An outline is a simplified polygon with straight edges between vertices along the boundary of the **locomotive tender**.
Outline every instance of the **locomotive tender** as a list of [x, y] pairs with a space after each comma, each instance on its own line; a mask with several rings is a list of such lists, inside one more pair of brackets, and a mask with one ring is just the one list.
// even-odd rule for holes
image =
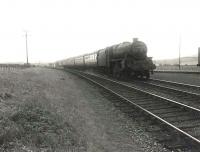
[[65, 68], [87, 69], [89, 69], [100, 70], [108, 74], [111, 74], [116, 77], [127, 76], [143, 77], [148, 78], [150, 77], [150, 72], [152, 72], [152, 74], [154, 69], [155, 69], [155, 65], [153, 64], [152, 59], [151, 57], [147, 57], [147, 47], [145, 43], [140, 41], [139, 42], [137, 38], [134, 38], [132, 43], [130, 42], [125, 42], [102, 49], [92, 53], [79, 56], [56, 62], [56, 65], [62, 66]]

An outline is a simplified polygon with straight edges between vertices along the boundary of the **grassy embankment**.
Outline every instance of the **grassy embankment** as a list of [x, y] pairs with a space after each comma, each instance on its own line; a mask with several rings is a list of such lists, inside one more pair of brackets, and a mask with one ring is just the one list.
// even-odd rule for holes
[[79, 139], [79, 137], [75, 129], [66, 122], [64, 120], [61, 116], [58, 115], [53, 107], [47, 106], [47, 104], [36, 101], [26, 102], [15, 105], [10, 108], [6, 112], [2, 112], [0, 116], [0, 151], [38, 151], [42, 150], [47, 151], [45, 150], [56, 151], [62, 151], [68, 149], [79, 149], [80, 147], [84, 148], [84, 144]]

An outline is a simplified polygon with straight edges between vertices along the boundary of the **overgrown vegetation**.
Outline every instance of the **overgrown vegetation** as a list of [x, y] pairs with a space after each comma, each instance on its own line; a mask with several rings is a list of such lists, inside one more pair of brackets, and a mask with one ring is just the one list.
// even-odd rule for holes
[[33, 149], [33, 147], [37, 149], [46, 149], [54, 151], [56, 149], [66, 149], [70, 147], [84, 147], [84, 145], [79, 139], [77, 132], [68, 123], [63, 121], [62, 117], [57, 114], [50, 108], [50, 109], [46, 106], [36, 101], [32, 101], [34, 102], [25, 103], [18, 105], [15, 111], [11, 111], [9, 114], [3, 115], [0, 119], [0, 151], [4, 150], [5, 151], [11, 149], [21, 148], [25, 149], [28, 147]]

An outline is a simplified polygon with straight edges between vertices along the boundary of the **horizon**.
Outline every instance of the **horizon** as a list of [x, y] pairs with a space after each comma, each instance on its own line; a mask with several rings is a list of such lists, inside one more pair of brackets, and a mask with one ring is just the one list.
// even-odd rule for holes
[[[157, 59], [153, 59], [153, 61], [159, 61], [172, 60], [176, 60], [180, 59], [177, 57], [173, 57], [175, 58], [169, 58]], [[29, 64], [34, 64], [32, 65], [37, 64], [45, 64], [54, 63], [57, 61], [52, 61], [54, 62], [33, 62]], [[5, 63], [0, 63], [1, 64], [27, 64], [24, 62], [3, 62]], [[198, 55], [194, 55], [190, 56], [182, 56], [181, 59], [186, 58], [198, 58]], [[60, 60], [56, 60], [59, 61], [64, 60], [62, 59]]]

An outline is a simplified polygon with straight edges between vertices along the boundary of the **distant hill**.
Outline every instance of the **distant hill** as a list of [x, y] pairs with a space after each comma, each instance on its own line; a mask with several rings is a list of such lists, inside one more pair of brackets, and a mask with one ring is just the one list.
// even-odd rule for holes
[[[175, 65], [179, 63], [179, 59], [177, 58], [173, 59], [169, 59], [157, 60], [152, 61], [155, 63], [153, 64], [160, 65]], [[181, 65], [197, 65], [198, 61], [198, 57], [181, 57]]]

